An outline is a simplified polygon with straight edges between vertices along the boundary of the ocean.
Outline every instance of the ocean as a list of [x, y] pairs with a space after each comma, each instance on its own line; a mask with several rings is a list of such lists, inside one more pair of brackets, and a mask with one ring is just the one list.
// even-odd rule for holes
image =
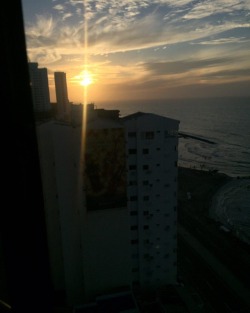
[[250, 97], [223, 98], [189, 99], [143, 100], [120, 101], [104, 102], [96, 103], [97, 108], [116, 109], [120, 110], [120, 115], [123, 116], [140, 111], [142, 112], [153, 113], [179, 120], [179, 131], [190, 135], [195, 136], [212, 141], [215, 144], [212, 144], [195, 139], [187, 138], [180, 138], [178, 147], [179, 159], [178, 165], [182, 166], [206, 170], [215, 170], [233, 177], [238, 177], [250, 176]]
[[122, 101], [104, 102], [96, 104], [98, 108], [115, 109], [120, 110], [120, 115], [123, 116], [134, 113], [138, 111], [157, 114], [178, 120], [180, 121], [179, 128], [179, 132], [204, 139], [214, 142], [214, 144], [191, 138], [179, 138], [178, 151], [179, 156], [178, 165], [186, 167], [204, 170], [214, 170], [232, 177], [232, 182], [218, 191], [211, 207], [210, 214], [212, 218], [219, 221], [234, 233], [238, 237], [250, 245], [250, 135], [250, 97], [239, 97], [237, 98], [223, 98], [150, 100]]

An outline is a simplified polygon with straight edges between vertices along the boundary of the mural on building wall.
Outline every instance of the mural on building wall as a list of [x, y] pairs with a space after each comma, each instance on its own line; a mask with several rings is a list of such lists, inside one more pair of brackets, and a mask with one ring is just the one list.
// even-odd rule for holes
[[85, 176], [86, 192], [87, 210], [91, 210], [106, 209], [126, 206], [126, 181], [125, 150], [125, 136], [123, 128], [111, 128], [109, 129], [91, 129], [87, 130], [85, 160]]

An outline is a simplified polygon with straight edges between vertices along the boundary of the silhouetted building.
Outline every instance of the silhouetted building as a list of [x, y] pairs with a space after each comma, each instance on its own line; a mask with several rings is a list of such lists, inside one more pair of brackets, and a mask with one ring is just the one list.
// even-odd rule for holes
[[65, 290], [68, 304], [80, 304], [88, 299], [93, 300], [96, 296], [108, 291], [113, 292], [119, 288], [132, 287], [136, 284], [142, 287], [155, 287], [176, 282], [176, 250], [177, 246], [176, 235], [177, 176], [178, 140], [177, 134], [179, 122], [165, 117], [147, 113], [136, 113], [120, 119], [118, 110], [97, 110], [92, 103], [87, 109], [86, 140], [82, 137], [82, 127], [54, 121], [38, 125], [38, 132], [40, 146], [41, 168], [43, 175], [46, 217], [53, 282], [56, 290]]
[[57, 105], [57, 118], [60, 120], [70, 121], [71, 109], [71, 103], [69, 102], [68, 95], [66, 73], [62, 72], [55, 72], [54, 74], [55, 86]]
[[35, 113], [45, 113], [50, 111], [51, 109], [49, 91], [48, 77], [47, 68], [38, 68], [38, 63], [34, 62], [30, 62], [28, 63], [29, 67], [30, 83], [31, 87], [33, 102], [34, 110]]

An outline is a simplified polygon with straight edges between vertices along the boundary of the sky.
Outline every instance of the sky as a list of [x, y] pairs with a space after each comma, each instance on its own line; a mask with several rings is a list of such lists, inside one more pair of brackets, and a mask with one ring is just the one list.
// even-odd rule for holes
[[250, 96], [250, 0], [85, 0], [22, 0], [24, 18], [27, 53], [30, 62], [38, 62], [39, 67], [46, 67], [48, 71], [51, 102], [55, 101], [54, 82], [54, 71], [64, 71], [67, 77], [69, 100], [75, 103], [83, 102], [83, 87], [80, 83], [85, 72], [93, 82], [87, 88], [89, 102], [141, 99], [157, 99], [232, 96]]

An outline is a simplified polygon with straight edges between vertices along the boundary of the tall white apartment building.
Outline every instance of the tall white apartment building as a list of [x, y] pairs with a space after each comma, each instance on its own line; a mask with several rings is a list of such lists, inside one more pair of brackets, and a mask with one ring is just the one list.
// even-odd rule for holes
[[50, 101], [49, 89], [48, 78], [47, 68], [38, 68], [38, 63], [34, 62], [29, 62], [28, 65], [29, 69], [30, 81], [32, 95], [33, 101], [34, 111], [37, 112], [46, 112], [50, 111], [51, 108]]
[[[93, 104], [88, 107], [85, 154], [81, 158], [81, 146], [83, 142], [81, 127], [55, 121], [43, 123], [38, 126], [41, 166], [43, 181], [52, 278], [55, 291], [65, 290], [67, 303], [71, 305], [78, 304], [97, 295], [137, 284], [142, 287], [156, 287], [168, 284], [176, 283], [177, 214], [176, 210], [177, 202], [177, 185], [178, 133], [179, 121], [148, 113], [137, 113], [121, 118], [118, 110], [107, 110], [95, 109]], [[81, 172], [83, 159], [85, 164], [85, 170]]]
[[127, 172], [127, 207], [129, 216], [131, 265], [131, 280], [132, 284], [138, 284], [141, 286], [160, 286], [166, 284], [171, 284], [176, 282], [177, 270], [176, 266], [177, 258], [176, 252], [177, 244], [177, 184], [178, 136], [179, 121], [148, 113], [141, 113], [139, 112], [123, 118], [126, 134], [126, 144], [127, 160], [126, 164]]

